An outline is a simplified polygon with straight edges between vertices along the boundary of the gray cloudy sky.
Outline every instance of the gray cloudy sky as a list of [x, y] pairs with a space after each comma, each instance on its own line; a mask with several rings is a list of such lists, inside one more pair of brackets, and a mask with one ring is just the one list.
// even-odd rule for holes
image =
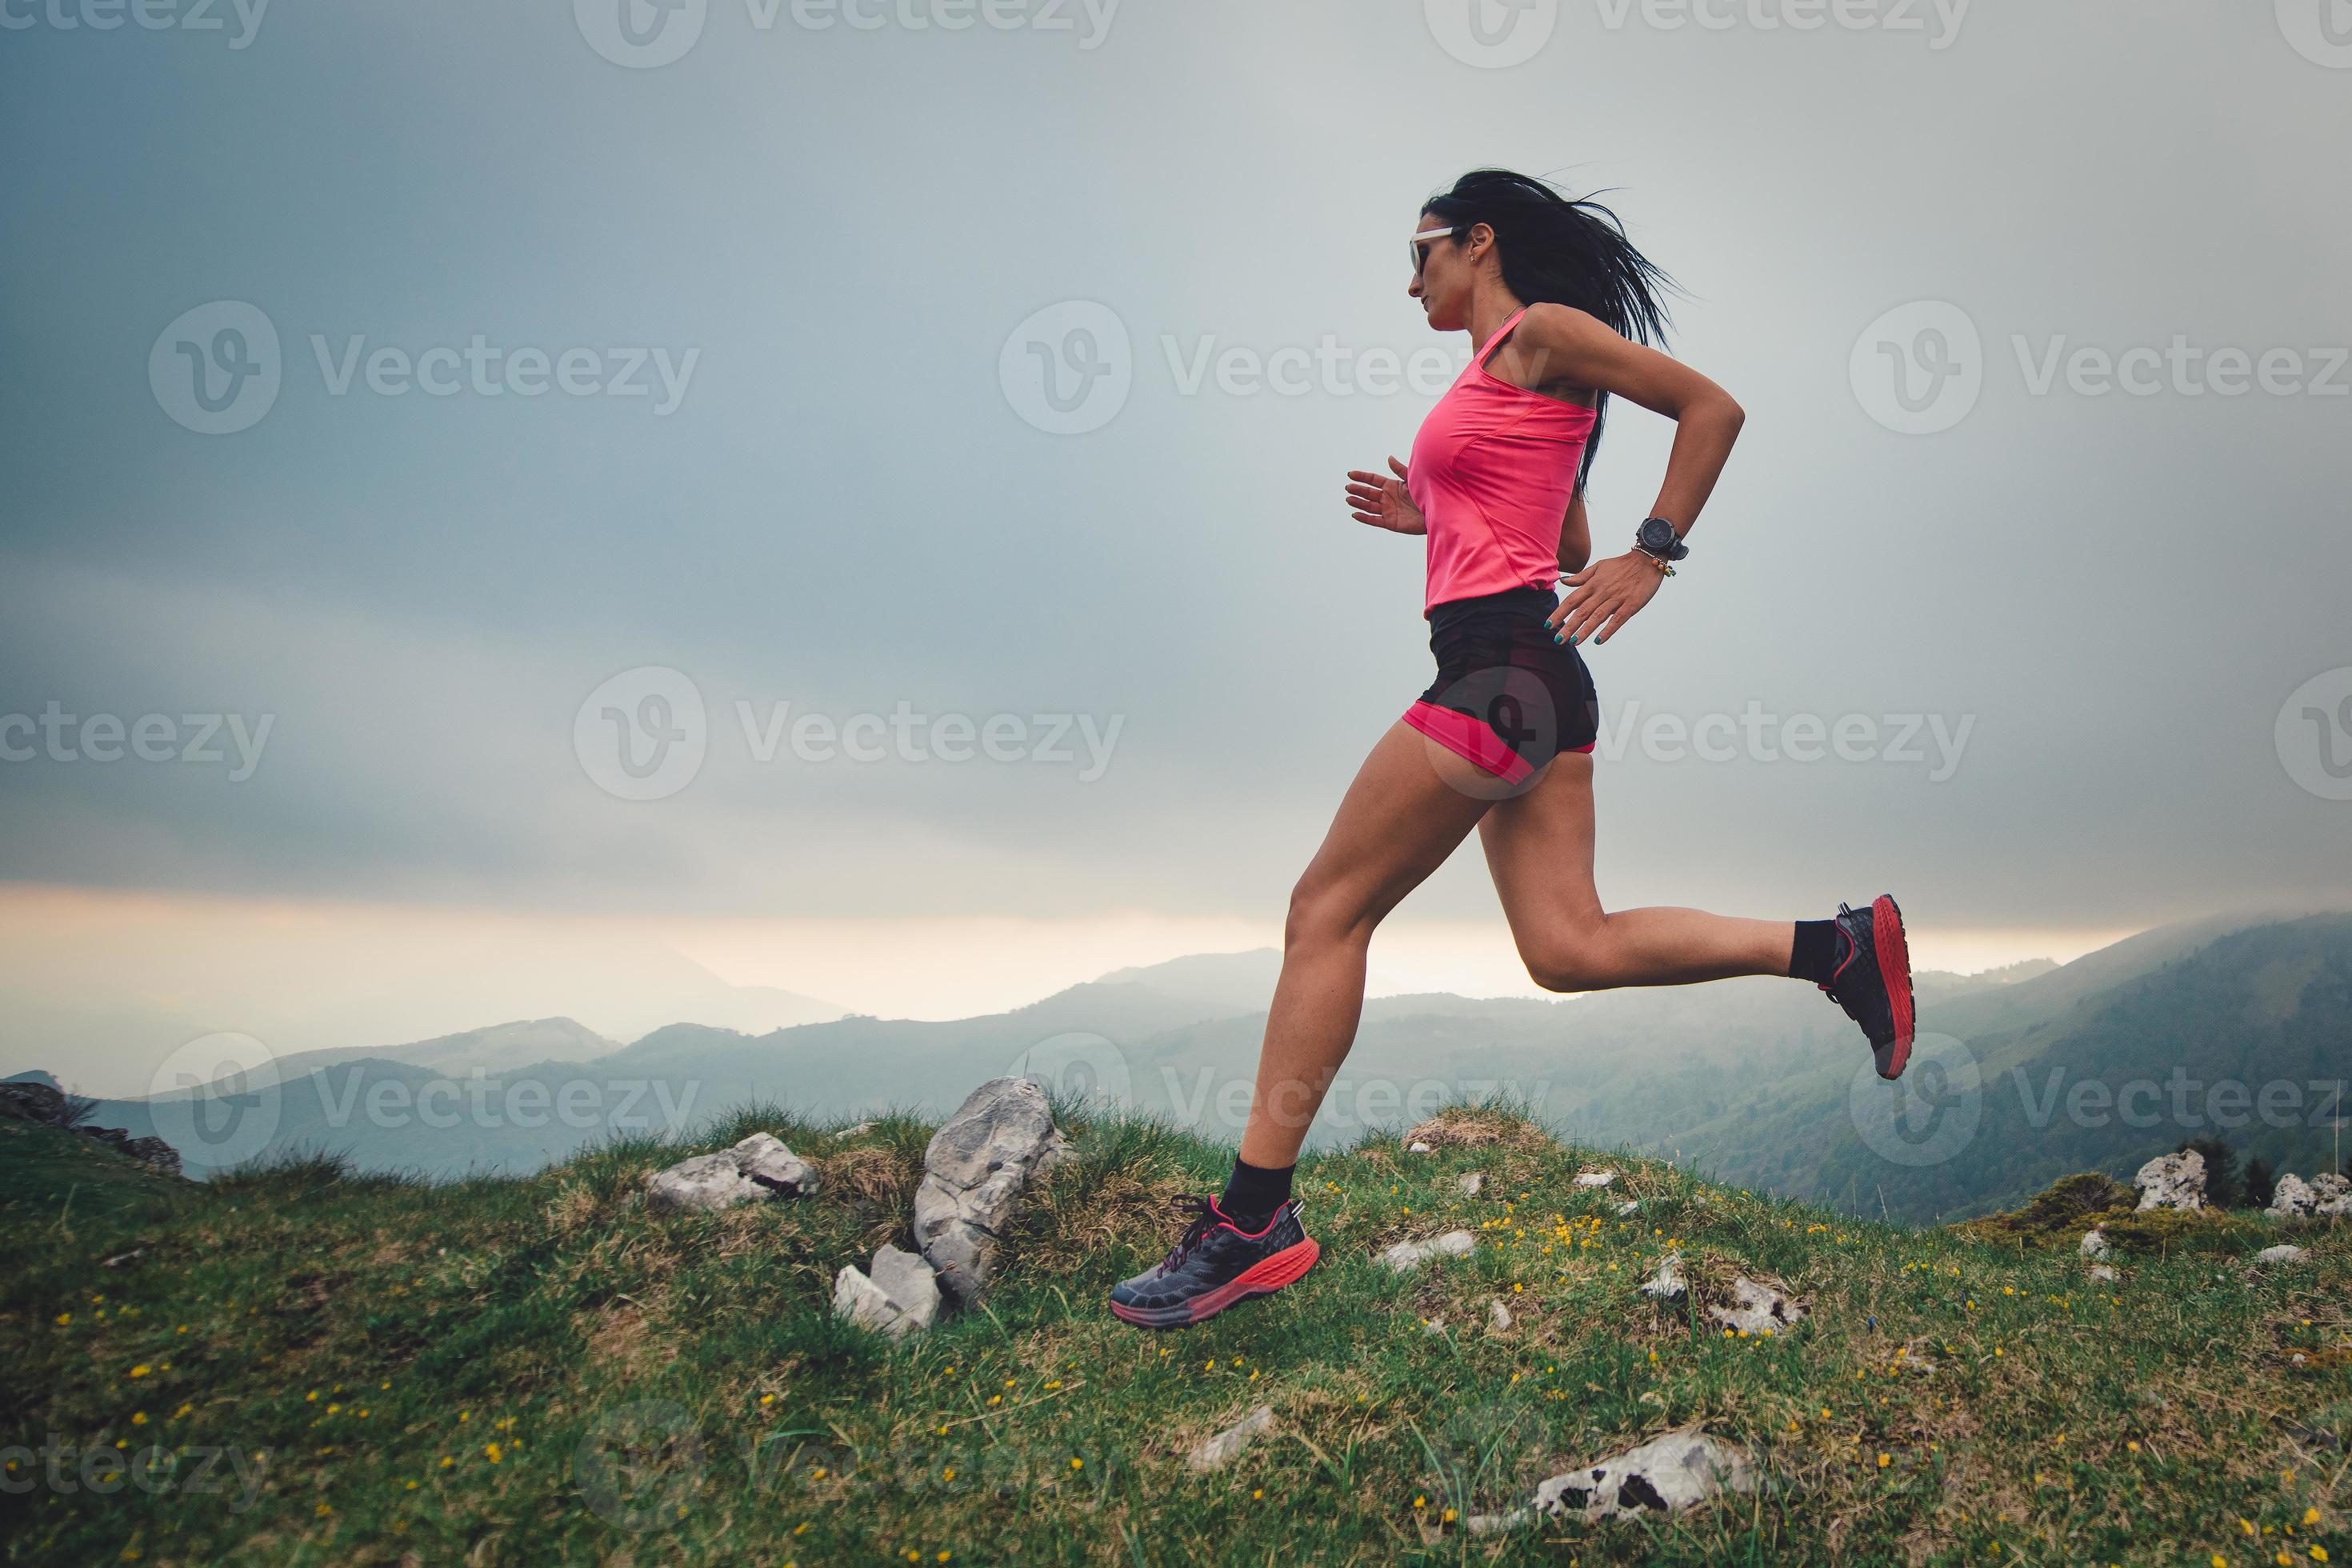
[[[1592, 665], [1623, 749], [1601, 782], [1603, 896], [1795, 915], [1894, 888], [1927, 936], [2119, 931], [2227, 904], [2336, 898], [2352, 882], [2352, 666], [2344, 472], [2352, 417], [2352, 222], [2339, 165], [2352, 120], [2352, 9], [2339, 1], [1899, 0], [714, 0], [213, 7], [150, 0], [151, 28], [68, 0], [1, 5], [1, 290], [0, 715], [111, 715], [93, 731], [0, 731], [0, 872], [21, 902], [62, 885], [208, 899], [622, 916], [731, 929], [736, 973], [885, 1012], [891, 970], [923, 965], [934, 1011], [996, 998], [1006, 941], [956, 941], [957, 923], [1007, 920], [1076, 965], [1171, 955], [1221, 930], [1267, 932], [1362, 752], [1426, 682], [1418, 544], [1360, 529], [1339, 504], [1342, 471], [1403, 451], [1431, 399], [1390, 367], [1433, 343], [1404, 291], [1403, 237], [1429, 191], [1487, 162], [1606, 188], [1637, 242], [1686, 286], [1673, 347], [1741, 399], [1750, 421], [1685, 572]], [[1593, 490], [1597, 535], [1613, 550], [1654, 497], [1669, 428], [1631, 409], [1613, 422]], [[1425, 928], [1500, 929], [1475, 853], [1407, 906]], [[217, 762], [103, 760], [152, 713], [146, 750], [177, 757], [210, 714], [236, 716], [259, 753], [247, 777], [226, 721]], [[630, 778], [604, 709], [687, 737]], [[853, 731], [863, 763], [791, 726], [812, 712]], [[1708, 729], [1710, 761], [1677, 752], [1658, 714]], [[1115, 954], [1075, 938], [1116, 919], [1139, 936]]]

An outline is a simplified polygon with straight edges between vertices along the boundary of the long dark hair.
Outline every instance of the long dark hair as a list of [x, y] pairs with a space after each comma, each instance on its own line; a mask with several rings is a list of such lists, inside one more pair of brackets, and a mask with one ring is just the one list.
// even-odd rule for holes
[[[1630, 243], [1614, 212], [1589, 199], [1571, 199], [1543, 180], [1500, 169], [1481, 169], [1464, 174], [1451, 188], [1430, 197], [1423, 210], [1449, 223], [1457, 239], [1477, 223], [1489, 225], [1496, 237], [1504, 282], [1524, 303], [1556, 302], [1586, 311], [1629, 339], [1652, 346], [1664, 346], [1668, 315], [1661, 296], [1677, 286]], [[1605, 392], [1597, 398], [1595, 421], [1577, 480], [1577, 493], [1583, 492], [1601, 439], [1609, 401]]]

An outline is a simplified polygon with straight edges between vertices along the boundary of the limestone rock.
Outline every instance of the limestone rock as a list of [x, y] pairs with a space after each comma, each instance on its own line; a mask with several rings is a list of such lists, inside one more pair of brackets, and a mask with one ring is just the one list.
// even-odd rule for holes
[[1475, 1249], [1475, 1237], [1467, 1229], [1457, 1229], [1427, 1240], [1398, 1242], [1381, 1254], [1381, 1261], [1390, 1268], [1401, 1273], [1414, 1272], [1428, 1258], [1438, 1256], [1465, 1257]]
[[950, 1298], [962, 1304], [983, 1293], [993, 1275], [1000, 1237], [1027, 1185], [1074, 1153], [1055, 1125], [1044, 1090], [1033, 1080], [1006, 1077], [980, 1085], [932, 1138], [925, 1153], [925, 1173], [914, 1199], [914, 1233], [919, 1245]]
[[1573, 1184], [1580, 1188], [1596, 1189], [1607, 1187], [1613, 1184], [1618, 1174], [1614, 1171], [1603, 1172], [1587, 1172], [1580, 1173], [1574, 1178]]
[[1662, 1301], [1681, 1298], [1687, 1290], [1687, 1283], [1680, 1270], [1682, 1259], [1679, 1253], [1670, 1253], [1661, 1263], [1657, 1271], [1651, 1279], [1642, 1283], [1639, 1288], [1642, 1292]]
[[2095, 1264], [2089, 1270], [2089, 1275], [2092, 1279], [2105, 1283], [2116, 1283], [2119, 1279], [2119, 1274], [2114, 1267], [2106, 1264]]
[[2200, 1210], [2206, 1206], [2206, 1173], [2203, 1156], [2193, 1149], [2147, 1161], [2136, 1174], [2132, 1183], [2142, 1194], [2137, 1207], [2141, 1211], [2163, 1208], [2189, 1211]]
[[797, 1197], [814, 1194], [819, 1184], [815, 1172], [773, 1135], [763, 1131], [752, 1134], [728, 1152], [743, 1175], [751, 1182], [781, 1196]]
[[2094, 1227], [2083, 1236], [2079, 1248], [2080, 1256], [2088, 1258], [2104, 1258], [2112, 1251], [2111, 1245], [2101, 1228]]
[[838, 1270], [834, 1302], [835, 1314], [857, 1326], [898, 1339], [929, 1327], [935, 1321], [941, 1298], [935, 1275], [920, 1256], [887, 1245], [875, 1253], [870, 1275], [851, 1265]]
[[720, 1152], [690, 1158], [646, 1177], [648, 1203], [657, 1209], [676, 1211], [719, 1210], [757, 1200], [808, 1196], [818, 1189], [816, 1173], [771, 1133], [758, 1132]]
[[1473, 1172], [1464, 1174], [1458, 1181], [1459, 1189], [1464, 1196], [1474, 1198], [1479, 1196], [1482, 1191], [1485, 1178], [1482, 1173]]
[[1490, 1331], [1500, 1333], [1509, 1331], [1515, 1324], [1513, 1315], [1503, 1301], [1498, 1300], [1491, 1302], [1488, 1316], [1488, 1325]]
[[1708, 1314], [1727, 1328], [1752, 1333], [1769, 1333], [1782, 1331], [1803, 1321], [1805, 1307], [1778, 1290], [1742, 1275], [1734, 1279], [1730, 1288], [1735, 1305], [1712, 1307]]
[[2257, 1264], [2276, 1265], [2298, 1263], [2306, 1259], [2309, 1255], [2306, 1249], [2297, 1246], [2282, 1244], [2263, 1248], [2254, 1256]]
[[1727, 1493], [1750, 1493], [1757, 1484], [1753, 1471], [1740, 1450], [1695, 1429], [1685, 1429], [1543, 1482], [1537, 1489], [1534, 1510], [1553, 1519], [1578, 1516], [1590, 1521], [1643, 1511], [1676, 1512]]
[[2337, 1173], [2322, 1173], [2307, 1183], [2291, 1173], [2279, 1176], [2268, 1213], [2274, 1217], [2328, 1216], [2352, 1215], [2352, 1183]]
[[1271, 1431], [1275, 1423], [1271, 1407], [1262, 1405], [1253, 1409], [1236, 1424], [1197, 1445], [1187, 1457], [1190, 1467], [1196, 1471], [1208, 1471], [1221, 1468], [1240, 1454], [1255, 1437]]

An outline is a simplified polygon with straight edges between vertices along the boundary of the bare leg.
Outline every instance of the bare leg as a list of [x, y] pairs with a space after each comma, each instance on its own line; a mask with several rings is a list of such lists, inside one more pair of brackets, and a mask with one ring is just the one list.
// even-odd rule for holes
[[1646, 908], [1611, 913], [1603, 911], [1593, 884], [1594, 816], [1592, 757], [1572, 752], [1558, 756], [1531, 791], [1496, 805], [1480, 825], [1484, 849], [1516, 943], [1532, 978], [1546, 989], [1565, 992], [1691, 984], [1739, 975], [1788, 975], [1794, 936], [1793, 922], [1741, 919], [1676, 908]]
[[1399, 721], [1373, 749], [1344, 797], [1326, 838], [1294, 889], [1286, 920], [1283, 966], [1269, 1014], [1241, 1158], [1255, 1166], [1282, 1167], [1294, 1163], [1311, 1120], [1351, 1046], [1360, 1021], [1370, 935], [1381, 919], [1452, 854], [1492, 803], [1477, 791], [1447, 781], [1469, 767]]

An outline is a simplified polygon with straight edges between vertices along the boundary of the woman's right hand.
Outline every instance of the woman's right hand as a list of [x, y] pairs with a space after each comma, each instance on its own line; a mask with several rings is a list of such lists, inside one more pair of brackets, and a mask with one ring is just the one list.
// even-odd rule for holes
[[1405, 484], [1408, 469], [1393, 457], [1387, 459], [1394, 478], [1360, 470], [1349, 470], [1347, 493], [1351, 513], [1360, 522], [1404, 534], [1425, 534], [1427, 521], [1410, 498]]

